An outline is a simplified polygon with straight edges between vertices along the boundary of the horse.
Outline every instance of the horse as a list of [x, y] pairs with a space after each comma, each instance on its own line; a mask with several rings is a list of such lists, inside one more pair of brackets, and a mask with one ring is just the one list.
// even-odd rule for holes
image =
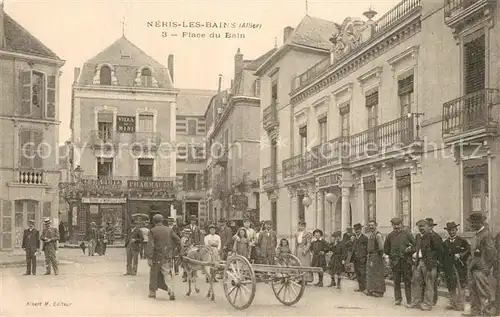
[[209, 283], [209, 289], [207, 294], [207, 298], [210, 298], [213, 302], [215, 299], [213, 287], [215, 272], [214, 268], [212, 267], [199, 264], [195, 264], [183, 258], [190, 259], [201, 262], [206, 262], [211, 263], [216, 261], [217, 257], [211, 247], [207, 246], [200, 246], [189, 245], [185, 246], [181, 256], [181, 265], [183, 269], [187, 274], [188, 284], [188, 291], [185, 296], [190, 296], [192, 291], [192, 284], [194, 284], [194, 289], [197, 294], [201, 291], [197, 287], [197, 270], [203, 269], [208, 279]]

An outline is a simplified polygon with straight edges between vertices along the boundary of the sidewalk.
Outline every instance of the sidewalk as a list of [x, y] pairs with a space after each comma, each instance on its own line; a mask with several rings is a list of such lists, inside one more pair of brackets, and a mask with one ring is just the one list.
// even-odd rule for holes
[[[22, 266], [26, 265], [26, 256], [23, 250], [15, 250], [8, 252], [0, 252], [0, 268], [9, 267], [15, 267]], [[75, 256], [71, 254], [58, 252], [58, 257], [59, 257], [58, 261], [60, 265], [64, 265], [76, 263], [70, 259]], [[44, 266], [45, 264], [45, 258], [42, 251], [41, 253], [37, 258], [37, 265]]]
[[[444, 297], [448, 298], [448, 291], [446, 288], [442, 287], [438, 287], [438, 296], [443, 297]], [[394, 283], [392, 280], [386, 280], [386, 286], [393, 287]], [[404, 284], [403, 285], [402, 283], [401, 288], [404, 293]]]
[[[79, 249], [80, 247], [80, 245], [78, 244], [62, 243], [58, 245], [60, 246], [58, 247], [62, 248], [75, 249]], [[123, 243], [116, 243], [118, 244], [113, 244], [109, 245], [108, 243], [107, 248], [107, 249], [112, 248], [123, 248], [125, 247]]]

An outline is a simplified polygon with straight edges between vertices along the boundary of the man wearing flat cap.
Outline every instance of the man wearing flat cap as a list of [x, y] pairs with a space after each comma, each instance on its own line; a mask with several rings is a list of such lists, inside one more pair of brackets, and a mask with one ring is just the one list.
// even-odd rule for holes
[[388, 234], [384, 243], [384, 253], [389, 257], [390, 265], [392, 270], [394, 285], [394, 291], [395, 305], [400, 306], [402, 301], [401, 282], [404, 281], [406, 304], [411, 305], [411, 288], [412, 266], [412, 249], [415, 244], [415, 240], [412, 234], [403, 228], [402, 218], [392, 218], [391, 223], [393, 228], [392, 232]]
[[200, 228], [198, 225], [198, 220], [196, 216], [192, 214], [189, 218], [190, 223], [189, 228], [191, 231], [191, 236], [192, 234], [191, 240], [194, 245], [202, 245], [203, 243], [203, 239]]
[[362, 232], [362, 225], [358, 223], [354, 225], [355, 239], [351, 258], [351, 262], [353, 262], [358, 283], [358, 289], [354, 290], [357, 292], [366, 292], [366, 270], [367, 256], [368, 238]]
[[36, 275], [36, 255], [40, 248], [40, 242], [39, 231], [35, 227], [35, 220], [28, 220], [28, 229], [25, 229], [23, 234], [22, 247], [26, 254], [26, 264], [27, 262], [26, 273], [23, 275]]
[[487, 305], [491, 300], [491, 292], [488, 277], [496, 260], [496, 252], [493, 237], [485, 222], [487, 218], [481, 213], [474, 213], [469, 216], [468, 220], [472, 229], [476, 231], [471, 244], [471, 251], [472, 255], [468, 265], [469, 276], [471, 277], [470, 293], [471, 299], [471, 310], [469, 314], [463, 314], [469, 316], [487, 315]]
[[452, 310], [463, 311], [464, 307], [464, 292], [467, 282], [467, 263], [470, 252], [470, 246], [466, 239], [465, 239], [457, 235], [459, 225], [454, 222], [448, 222], [444, 229], [448, 232], [449, 236], [444, 242], [445, 255], [443, 264], [446, 277], [446, 283], [450, 296], [450, 304], [447, 309]]
[[42, 249], [44, 252], [45, 257], [46, 271], [45, 275], [51, 275], [51, 267], [54, 271], [54, 275], [58, 275], [59, 271], [56, 257], [57, 245], [59, 238], [59, 233], [57, 228], [51, 228], [51, 222], [50, 218], [46, 218], [44, 221], [45, 228], [43, 230], [40, 239], [43, 243]]

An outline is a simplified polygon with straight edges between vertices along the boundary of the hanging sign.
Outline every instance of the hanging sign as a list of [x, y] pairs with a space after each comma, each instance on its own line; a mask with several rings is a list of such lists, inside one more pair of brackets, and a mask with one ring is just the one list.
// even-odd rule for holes
[[117, 131], [121, 133], [133, 133], [135, 132], [136, 124], [135, 117], [133, 116], [117, 116]]

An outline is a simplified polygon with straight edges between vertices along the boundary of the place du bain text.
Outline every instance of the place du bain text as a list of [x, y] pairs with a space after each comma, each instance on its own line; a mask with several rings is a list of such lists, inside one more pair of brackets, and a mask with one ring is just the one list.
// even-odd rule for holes
[[[147, 21], [147, 27], [152, 28], [156, 28], [169, 29], [161, 31], [161, 36], [165, 38], [168, 37], [175, 37], [195, 39], [245, 39], [247, 34], [242, 31], [260, 29], [263, 25], [251, 22], [236, 22], [214, 21], [163, 21], [160, 20], [156, 21]], [[197, 31], [194, 29], [208, 29], [211, 31]]]

